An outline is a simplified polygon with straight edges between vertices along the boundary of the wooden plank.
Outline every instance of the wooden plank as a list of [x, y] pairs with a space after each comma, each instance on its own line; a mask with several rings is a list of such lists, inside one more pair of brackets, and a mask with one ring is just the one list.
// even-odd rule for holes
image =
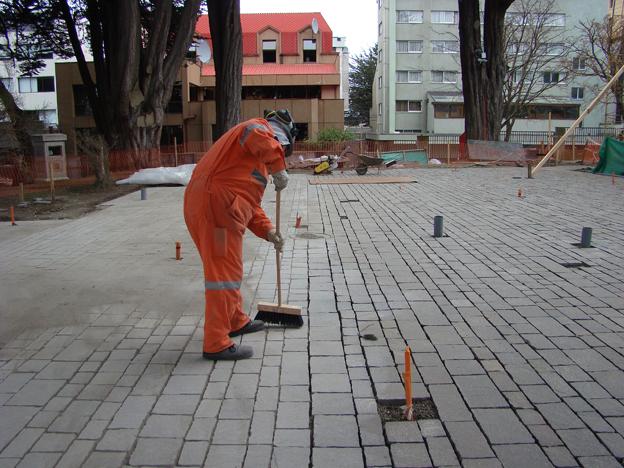
[[327, 176], [323, 177], [315, 177], [308, 180], [311, 185], [338, 184], [385, 184], [408, 183], [413, 183], [417, 182], [415, 178], [411, 177], [403, 176], [388, 177], [384, 176], [369, 176], [347, 177], [334, 177]]
[[272, 312], [284, 314], [295, 315], [301, 315], [301, 307], [291, 305], [283, 304], [279, 305], [274, 303], [269, 303], [259, 302], [257, 306], [258, 311], [268, 312]]

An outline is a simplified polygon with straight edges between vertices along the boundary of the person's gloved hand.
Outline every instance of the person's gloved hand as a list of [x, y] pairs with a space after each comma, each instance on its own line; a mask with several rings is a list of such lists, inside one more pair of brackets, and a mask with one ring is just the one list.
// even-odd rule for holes
[[284, 169], [273, 174], [273, 179], [276, 190], [276, 191], [280, 191], [287, 187], [289, 177], [287, 173]]
[[284, 241], [280, 234], [278, 234], [275, 230], [271, 230], [267, 235], [267, 240], [272, 243], [273, 243], [276, 250], [280, 252], [282, 251], [284, 245]]

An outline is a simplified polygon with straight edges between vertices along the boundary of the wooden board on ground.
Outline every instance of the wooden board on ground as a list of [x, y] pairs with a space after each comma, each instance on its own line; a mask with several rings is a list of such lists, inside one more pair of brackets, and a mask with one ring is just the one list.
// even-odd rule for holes
[[408, 183], [412, 183], [416, 182], [415, 178], [404, 176], [367, 176], [345, 177], [335, 177], [323, 176], [321, 177], [314, 177], [309, 180], [309, 183], [313, 185], [334, 184], [385, 184]]

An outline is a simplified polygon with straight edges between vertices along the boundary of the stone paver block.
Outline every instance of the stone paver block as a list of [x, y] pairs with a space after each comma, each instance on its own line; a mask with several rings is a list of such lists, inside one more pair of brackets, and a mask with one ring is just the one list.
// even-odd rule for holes
[[247, 443], [248, 435], [250, 424], [250, 420], [218, 420], [216, 426], [212, 440], [212, 444], [229, 445], [243, 445]]
[[309, 403], [301, 402], [280, 402], [278, 407], [276, 428], [309, 428]]
[[119, 451], [126, 452], [130, 450], [134, 444], [138, 434], [138, 429], [111, 429], [106, 431], [104, 435], [96, 447], [97, 450], [106, 451]]
[[479, 424], [487, 437], [492, 444], [502, 444], [529, 443], [533, 442], [533, 438], [529, 432], [514, 413], [508, 409], [483, 409], [481, 410], [474, 410], [474, 414]]
[[177, 438], [182, 439], [185, 435], [189, 428], [192, 420], [191, 416], [175, 415], [150, 415], [139, 435], [141, 437], [172, 438]]
[[449, 438], [459, 454], [462, 458], [484, 458], [493, 457], [494, 455], [487, 441], [477, 425], [473, 422], [445, 422], [445, 426], [449, 434]]
[[390, 447], [392, 458], [394, 462], [393, 466], [398, 468], [399, 467], [411, 468], [428, 467], [432, 466], [431, 461], [424, 443], [393, 443]]
[[363, 468], [364, 464], [362, 452], [361, 448], [320, 448], [314, 447], [312, 454], [312, 465], [316, 468], [333, 468], [337, 467], [346, 468]]
[[170, 438], [139, 438], [130, 458], [130, 465], [170, 466], [174, 465], [183, 442], [182, 439]]
[[314, 442], [316, 447], [359, 447], [358, 427], [355, 416], [328, 416], [320, 415], [314, 417]]
[[203, 468], [209, 468], [242, 467], [245, 456], [246, 449], [246, 445], [213, 445], [209, 448], [205, 463]]
[[393, 421], [391, 422], [385, 422], [385, 428], [388, 442], [392, 443], [403, 442], [410, 443], [423, 442], [423, 438], [417, 422], [413, 421]]
[[553, 466], [538, 445], [532, 444], [517, 444], [513, 445], [500, 445], [493, 447], [504, 467], [517, 468], [535, 467], [536, 468], [549, 468]]

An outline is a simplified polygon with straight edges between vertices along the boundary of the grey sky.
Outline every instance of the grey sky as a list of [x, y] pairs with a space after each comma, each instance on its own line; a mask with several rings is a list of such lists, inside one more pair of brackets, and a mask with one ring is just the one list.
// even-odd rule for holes
[[358, 54], [374, 45], [377, 39], [377, 7], [376, 0], [240, 0], [241, 13], [296, 12], [320, 12], [332, 30], [334, 36], [343, 36], [347, 38], [347, 45], [351, 54]]

